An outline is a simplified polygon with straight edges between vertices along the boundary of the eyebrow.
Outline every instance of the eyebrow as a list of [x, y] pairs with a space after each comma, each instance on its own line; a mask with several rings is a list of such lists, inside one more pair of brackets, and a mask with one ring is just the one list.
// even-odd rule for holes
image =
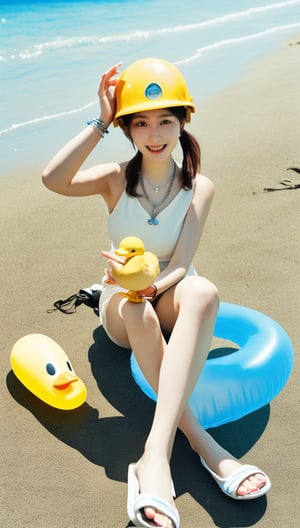
[[[144, 119], [148, 119], [148, 116], [146, 114], [140, 113], [136, 113], [133, 117], [132, 119], [139, 119], [143, 118]], [[161, 119], [162, 118], [167, 117], [171, 117], [173, 114], [170, 112], [167, 113], [159, 114], [157, 117]]]

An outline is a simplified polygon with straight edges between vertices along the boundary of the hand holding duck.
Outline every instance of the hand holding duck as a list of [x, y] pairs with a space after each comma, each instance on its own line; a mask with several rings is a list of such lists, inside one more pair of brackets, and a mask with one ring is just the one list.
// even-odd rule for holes
[[126, 297], [133, 302], [144, 302], [144, 296], [140, 292], [147, 289], [155, 280], [160, 271], [158, 259], [153, 253], [145, 251], [143, 242], [138, 238], [134, 236], [130, 236], [125, 238], [121, 241], [118, 249], [113, 253], [103, 251], [102, 254], [108, 261], [110, 268], [109, 272], [117, 284], [130, 291], [126, 292], [120, 292], [120, 294]]

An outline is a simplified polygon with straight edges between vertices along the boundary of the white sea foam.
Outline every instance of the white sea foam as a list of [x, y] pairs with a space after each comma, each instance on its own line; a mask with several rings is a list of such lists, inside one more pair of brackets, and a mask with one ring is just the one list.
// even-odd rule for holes
[[[247, 41], [263, 37], [278, 32], [291, 31], [300, 27], [300, 22], [297, 23], [273, 27], [263, 31], [235, 38], [223, 39], [202, 47], [196, 50], [195, 54], [183, 59], [173, 62], [177, 65], [197, 60], [205, 53], [215, 49], [230, 45], [236, 45], [241, 43]], [[83, 111], [85, 109], [95, 105], [98, 101], [93, 101], [80, 107], [72, 109], [67, 111], [39, 117], [20, 123], [13, 123], [8, 127], [0, 131], [0, 136], [8, 134], [20, 128], [21, 128], [39, 123], [60, 118]]]
[[[48, 51], [58, 50], [66, 48], [73, 48], [77, 46], [94, 46], [117, 43], [118, 44], [127, 41], [134, 41], [165, 35], [172, 34], [173, 38], [176, 38], [176, 34], [194, 31], [197, 31], [208, 26], [216, 26], [220, 25], [226, 30], [226, 22], [229, 24], [228, 34], [232, 35], [230, 22], [231, 23], [244, 17], [247, 21], [246, 27], [248, 27], [248, 16], [254, 28], [257, 21], [250, 18], [274, 10], [287, 9], [289, 6], [300, 5], [300, 0], [290, 0], [285, 2], [279, 2], [269, 5], [258, 7], [252, 7], [243, 11], [239, 11], [222, 16], [215, 17], [208, 20], [186, 25], [176, 25], [159, 29], [144, 31], [137, 31], [116, 35], [103, 36], [99, 37], [96, 36], [64, 38], [59, 38], [35, 45], [33, 49], [25, 49], [21, 52], [14, 49], [14, 55], [11, 54], [11, 58], [20, 58], [27, 60], [35, 56], [39, 56]], [[199, 47], [194, 51], [190, 48], [187, 56], [179, 60], [174, 60], [174, 64], [182, 64], [201, 59], [205, 54], [217, 49], [228, 46], [235, 46], [251, 40], [267, 37], [272, 34], [286, 31], [290, 33], [300, 27], [300, 22], [295, 21], [290, 24], [280, 25], [265, 29], [258, 32], [247, 34], [242, 34], [239, 36], [226, 38], [226, 31], [224, 33], [225, 37]], [[97, 101], [93, 101], [77, 108], [70, 109], [60, 113], [55, 112], [18, 123], [13, 123], [0, 131], [0, 136], [8, 135], [21, 128], [34, 125], [51, 120], [62, 118], [69, 115], [81, 112], [85, 109], [95, 105]], [[0, 58], [0, 63], [6, 60], [2, 50]]]
[[25, 60], [36, 57], [48, 51], [52, 51], [67, 48], [72, 48], [90, 46], [96, 46], [124, 42], [144, 40], [170, 34], [177, 34], [200, 30], [212, 26], [223, 25], [244, 18], [250, 17], [261, 14], [280, 9], [285, 9], [300, 4], [300, 0], [288, 0], [286, 1], [258, 7], [254, 7], [241, 11], [234, 12], [228, 14], [192, 24], [178, 25], [156, 29], [135, 31], [130, 33], [117, 34], [104, 36], [85, 36], [66, 38], [60, 38], [50, 41], [35, 44], [32, 49], [21, 50], [13, 54], [9, 55], [8, 59], [12, 60], [19, 59]]
[[56, 119], [80, 112], [90, 107], [94, 106], [98, 102], [95, 100], [84, 105], [78, 108], [72, 109], [67, 111], [54, 114], [50, 115], [46, 115], [29, 120], [25, 122], [11, 124], [10, 126], [0, 131], [0, 136], [5, 135], [16, 130], [30, 125], [34, 125], [42, 122]]
[[195, 54], [184, 59], [175, 62], [176, 66], [177, 65], [193, 61], [198, 59], [206, 52], [222, 47], [230, 45], [239, 44], [251, 40], [267, 36], [273, 34], [277, 32], [290, 31], [300, 28], [300, 22], [291, 24], [273, 27], [263, 31], [247, 35], [241, 37], [225, 39], [220, 40], [206, 46], [204, 46], [196, 50]]

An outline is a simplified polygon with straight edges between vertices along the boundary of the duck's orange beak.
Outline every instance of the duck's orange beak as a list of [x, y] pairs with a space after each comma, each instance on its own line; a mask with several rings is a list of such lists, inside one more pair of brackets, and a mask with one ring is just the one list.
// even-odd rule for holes
[[68, 388], [71, 384], [71, 383], [75, 382], [79, 380], [79, 378], [72, 373], [70, 372], [63, 372], [56, 378], [53, 384], [53, 387], [60, 390], [64, 390]]

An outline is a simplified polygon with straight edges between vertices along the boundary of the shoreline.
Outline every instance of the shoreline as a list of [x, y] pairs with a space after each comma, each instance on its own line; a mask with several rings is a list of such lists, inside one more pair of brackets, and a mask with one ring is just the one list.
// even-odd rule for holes
[[[68, 296], [99, 281], [105, 264], [99, 255], [109, 244], [105, 223], [106, 208], [97, 197], [71, 199], [50, 193], [42, 185], [39, 173], [33, 165], [32, 171], [0, 183], [2, 200], [0, 237], [3, 280], [1, 368], [2, 375], [1, 404], [4, 419], [1, 435], [3, 458], [2, 515], [6, 528], [21, 526], [47, 528], [55, 522], [56, 527], [89, 528], [126, 526], [127, 464], [137, 458], [153, 407], [135, 386], [131, 379], [127, 356], [102, 336], [97, 317], [83, 305], [74, 316], [47, 312], [55, 300]], [[270, 315], [287, 331], [297, 351], [300, 338], [299, 321], [299, 189], [264, 194], [263, 187], [276, 187], [284, 177], [300, 182], [300, 176], [287, 171], [288, 167], [300, 165], [299, 141], [300, 103], [300, 46], [284, 43], [280, 49], [258, 61], [238, 83], [207, 99], [193, 121], [191, 129], [199, 138], [203, 154], [203, 171], [215, 182], [216, 194], [204, 234], [195, 261], [198, 271], [217, 284], [222, 300], [251, 307]], [[298, 400], [299, 361], [296, 361], [293, 373], [287, 385], [271, 406], [242, 421], [219, 428], [215, 433], [225, 446], [230, 446], [236, 455], [261, 467], [270, 474], [273, 486], [266, 502], [257, 500], [241, 509], [223, 498], [180, 436], [176, 442], [173, 465], [182, 528], [197, 526], [258, 526], [262, 528], [297, 528], [300, 515], [300, 506], [297, 500], [297, 471], [299, 464], [298, 426], [300, 419]], [[9, 357], [11, 348], [18, 338], [33, 332], [49, 335], [63, 347], [88, 389], [87, 403], [81, 410], [64, 414], [43, 406], [14, 381], [10, 373]], [[300, 40], [300, 34], [291, 37], [288, 42]]]
[[[18, 122], [15, 129], [0, 137], [0, 150], [2, 142], [2, 169], [0, 186], [3, 179], [15, 178], [17, 174], [25, 170], [27, 172], [36, 171], [37, 166], [41, 171], [57, 150], [84, 127], [86, 122], [97, 110], [97, 101], [84, 104], [81, 108], [70, 110], [71, 114], [55, 113], [51, 116], [33, 113], [32, 119], [22, 128], [22, 123]], [[249, 71], [265, 57], [272, 56], [272, 53], [276, 53], [284, 43], [297, 42], [297, 34], [291, 33], [290, 37], [275, 43], [273, 52], [266, 46], [260, 58], [247, 59], [243, 68], [237, 64], [237, 72], [228, 71], [228, 80], [216, 87], [216, 82], [212, 82], [211, 93], [207, 87], [203, 93], [201, 89], [203, 82], [207, 84], [206, 80], [201, 77], [202, 68], [201, 61], [196, 67], [197, 71], [194, 75], [192, 65], [185, 71], [191, 91], [194, 96], [197, 112], [211, 100], [232, 88], [246, 77]], [[132, 156], [132, 151], [128, 147], [127, 141], [111, 127], [110, 136], [106, 138], [105, 145], [102, 149], [98, 148], [89, 158], [96, 164], [100, 158], [105, 162], [109, 161], [117, 156], [117, 162]], [[90, 94], [90, 98], [96, 97], [96, 85]], [[207, 76], [206, 70], [204, 65], [204, 75]], [[119, 146], [116, 153], [115, 145]], [[199, 83], [199, 91], [196, 87]], [[86, 108], [91, 105], [90, 109]]]

